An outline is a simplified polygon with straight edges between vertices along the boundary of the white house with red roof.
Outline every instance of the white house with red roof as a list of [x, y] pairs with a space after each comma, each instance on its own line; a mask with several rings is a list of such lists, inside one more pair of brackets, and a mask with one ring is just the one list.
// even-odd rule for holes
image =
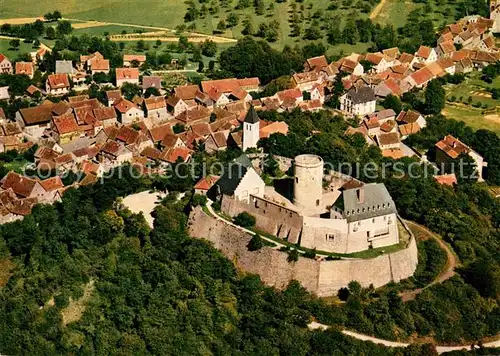
[[13, 67], [11, 62], [5, 55], [1, 54], [0, 55], [0, 73], [4, 73], [11, 74], [13, 73]]
[[46, 83], [46, 92], [49, 94], [58, 96], [66, 94], [71, 90], [71, 86], [68, 74], [52, 74], [48, 76]]

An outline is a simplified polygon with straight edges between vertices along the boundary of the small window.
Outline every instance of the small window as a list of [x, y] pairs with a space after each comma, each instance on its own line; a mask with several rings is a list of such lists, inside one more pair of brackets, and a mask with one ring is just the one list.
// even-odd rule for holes
[[319, 206], [320, 202], [319, 198], [317, 201], [316, 199], [316, 206]]
[[296, 183], [298, 183], [298, 177], [296, 177], [295, 180]]

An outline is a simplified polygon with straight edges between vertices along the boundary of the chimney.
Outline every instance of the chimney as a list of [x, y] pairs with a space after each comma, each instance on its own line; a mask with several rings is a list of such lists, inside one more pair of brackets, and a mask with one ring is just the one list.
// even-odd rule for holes
[[454, 148], [456, 148], [457, 145], [456, 141], [453, 141], [452, 146]]
[[361, 204], [365, 203], [364, 202], [364, 187], [360, 187], [362, 188], [358, 188], [356, 192], [358, 201]]

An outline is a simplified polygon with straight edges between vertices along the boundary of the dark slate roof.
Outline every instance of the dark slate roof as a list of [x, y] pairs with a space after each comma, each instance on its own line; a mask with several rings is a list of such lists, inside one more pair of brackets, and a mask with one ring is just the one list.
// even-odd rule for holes
[[249, 157], [245, 154], [243, 154], [234, 160], [235, 163], [241, 164], [247, 168], [253, 167], [252, 162]]
[[[337, 206], [342, 208], [344, 217], [349, 222], [357, 221], [385, 215], [397, 212], [395, 204], [386, 188], [384, 184], [378, 183], [373, 183], [369, 184], [365, 184], [362, 188], [349, 189], [344, 191], [341, 197], [342, 201], [335, 204]], [[359, 201], [358, 196], [358, 189], [364, 189], [364, 198], [362, 202]]]
[[373, 89], [367, 86], [359, 88], [354, 87], [349, 90], [347, 94], [351, 99], [353, 103], [353, 104], [366, 103], [366, 102], [375, 101], [376, 99], [375, 93]]
[[244, 122], [253, 124], [259, 122], [259, 118], [253, 106], [254, 105], [252, 105], [246, 115]]
[[231, 196], [234, 192], [238, 186], [241, 180], [246, 174], [249, 168], [240, 163], [236, 162], [232, 162], [221, 177], [216, 183], [220, 190], [220, 193]]

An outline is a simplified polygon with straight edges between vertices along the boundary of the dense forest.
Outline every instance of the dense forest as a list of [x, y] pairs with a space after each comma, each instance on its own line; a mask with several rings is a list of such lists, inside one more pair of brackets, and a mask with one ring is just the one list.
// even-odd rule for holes
[[189, 355], [204, 354], [277, 355], [282, 354], [305, 355], [421, 355], [429, 346], [416, 346], [406, 349], [389, 349], [348, 338], [336, 330], [311, 332], [306, 328], [316, 304], [300, 285], [293, 283], [281, 293], [264, 286], [256, 276], [239, 276], [231, 263], [206, 242], [188, 238], [185, 229], [187, 200], [166, 199], [157, 211], [154, 230], [149, 228], [142, 215], [134, 215], [114, 200], [119, 197], [149, 187], [150, 180], [128, 177], [110, 178], [103, 184], [68, 191], [62, 202], [52, 206], [39, 206], [21, 222], [3, 225], [1, 229], [0, 247], [1, 255], [16, 264], [8, 283], [0, 289], [0, 352], [10, 355], [85, 355], [102, 354], [125, 355]]

